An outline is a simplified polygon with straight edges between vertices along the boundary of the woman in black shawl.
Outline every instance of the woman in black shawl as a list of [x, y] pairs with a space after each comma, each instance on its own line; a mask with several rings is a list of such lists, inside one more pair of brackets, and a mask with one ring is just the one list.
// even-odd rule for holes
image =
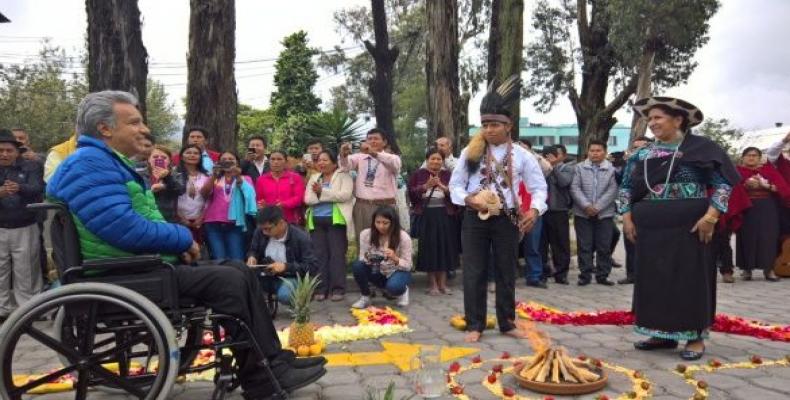
[[648, 124], [656, 139], [630, 157], [624, 171], [619, 197], [624, 231], [627, 238], [635, 243], [636, 260], [633, 308], [636, 316], [635, 331], [651, 338], [634, 344], [638, 350], [650, 350], [677, 347], [679, 340], [688, 341], [680, 356], [687, 360], [698, 360], [704, 353], [704, 341], [715, 314], [716, 290], [716, 272], [711, 241], [719, 214], [726, 212], [730, 193], [740, 177], [724, 150], [709, 139], [691, 134], [689, 128], [702, 122], [702, 113], [694, 106], [682, 100], [666, 97], [652, 97], [636, 101], [634, 111], [648, 120]]

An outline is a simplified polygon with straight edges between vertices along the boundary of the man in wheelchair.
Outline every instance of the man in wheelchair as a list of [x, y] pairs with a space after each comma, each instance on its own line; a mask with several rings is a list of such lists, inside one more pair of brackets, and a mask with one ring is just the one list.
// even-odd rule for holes
[[[236, 317], [249, 327], [249, 331], [265, 356], [275, 379], [283, 389], [289, 392], [314, 382], [325, 374], [325, 359], [321, 357], [295, 359], [293, 352], [282, 349], [257, 278], [253, 271], [241, 263], [219, 265], [203, 264], [195, 266], [200, 250], [186, 227], [165, 222], [157, 207], [153, 196], [141, 177], [134, 170], [134, 163], [129, 159], [140, 151], [140, 139], [150, 134], [137, 107], [137, 99], [130, 93], [118, 91], [105, 91], [88, 94], [78, 106], [76, 128], [79, 133], [78, 150], [62, 163], [47, 185], [47, 195], [50, 200], [64, 203], [68, 208], [76, 225], [83, 260], [123, 257], [140, 254], [161, 254], [163, 260], [174, 264], [179, 296], [193, 298], [201, 305], [220, 313]], [[275, 385], [255, 351], [234, 349], [239, 380], [246, 399], [263, 399], [272, 395]]]

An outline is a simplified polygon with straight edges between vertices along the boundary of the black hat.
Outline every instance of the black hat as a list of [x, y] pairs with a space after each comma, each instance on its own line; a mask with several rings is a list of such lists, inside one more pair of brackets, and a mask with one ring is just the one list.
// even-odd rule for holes
[[512, 123], [512, 115], [509, 109], [512, 105], [520, 99], [520, 94], [521, 80], [518, 74], [514, 74], [504, 81], [500, 86], [495, 78], [489, 86], [486, 94], [483, 98], [480, 106], [481, 122], [494, 121], [505, 123]]
[[0, 129], [0, 143], [10, 143], [15, 145], [20, 152], [27, 151], [20, 142], [16, 140], [11, 131], [7, 129]]
[[670, 97], [656, 96], [638, 99], [633, 106], [634, 111], [642, 117], [647, 118], [649, 110], [656, 105], [663, 105], [675, 110], [679, 111], [685, 115], [689, 127], [695, 126], [701, 123], [704, 119], [702, 111], [692, 104], [684, 100]]

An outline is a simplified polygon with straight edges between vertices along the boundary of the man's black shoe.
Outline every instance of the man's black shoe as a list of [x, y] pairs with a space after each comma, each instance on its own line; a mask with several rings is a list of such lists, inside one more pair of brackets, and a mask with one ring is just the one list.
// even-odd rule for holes
[[297, 358], [295, 353], [291, 350], [283, 349], [281, 353], [283, 360], [290, 364], [293, 368], [302, 369], [307, 368], [315, 366], [324, 366], [327, 362], [326, 358], [321, 356], [315, 357], [307, 357]]
[[559, 278], [555, 278], [555, 283], [565, 285], [569, 285], [569, 282], [567, 278], [563, 277], [557, 277]]
[[590, 279], [586, 279], [580, 278], [577, 283], [578, 286], [585, 286], [590, 284], [591, 282], [591, 280]]
[[615, 283], [607, 279], [596, 279], [597, 284], [603, 285], [606, 286], [613, 286]]
[[[281, 388], [289, 393], [318, 381], [327, 371], [321, 365], [303, 369], [298, 369], [293, 367], [283, 370], [279, 373], [275, 374]], [[242, 382], [243, 396], [246, 400], [260, 400], [267, 399], [275, 393], [274, 388], [265, 371], [260, 371], [254, 379], [243, 383]]]
[[630, 284], [634, 284], [634, 282], [633, 278], [629, 277], [627, 277], [617, 281], [618, 284], [623, 285]]
[[527, 282], [527, 286], [532, 287], [534, 287], [546, 289], [548, 288], [548, 286], [546, 282], [541, 280], [542, 281], [534, 281], [530, 282], [530, 281]]

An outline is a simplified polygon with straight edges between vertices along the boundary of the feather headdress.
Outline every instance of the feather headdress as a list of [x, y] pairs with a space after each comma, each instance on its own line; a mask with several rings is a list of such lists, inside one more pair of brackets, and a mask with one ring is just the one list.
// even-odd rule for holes
[[[512, 123], [512, 114], [510, 109], [513, 104], [519, 101], [520, 97], [521, 80], [518, 74], [514, 74], [509, 77], [500, 86], [495, 78], [488, 87], [486, 94], [481, 101], [480, 109], [481, 122], [491, 122]], [[479, 167], [481, 159], [485, 151], [486, 143], [482, 133], [478, 132], [470, 141], [467, 148], [467, 164], [471, 173], [475, 172]]]

